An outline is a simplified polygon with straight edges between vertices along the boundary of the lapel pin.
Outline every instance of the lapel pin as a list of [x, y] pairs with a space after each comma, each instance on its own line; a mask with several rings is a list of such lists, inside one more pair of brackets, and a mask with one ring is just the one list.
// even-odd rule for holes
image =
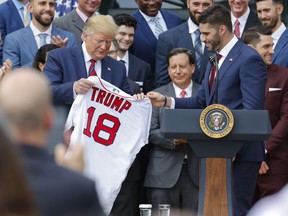
[[111, 71], [110, 67], [107, 67], [108, 70]]
[[228, 60], [232, 62], [234, 60], [231, 58]]

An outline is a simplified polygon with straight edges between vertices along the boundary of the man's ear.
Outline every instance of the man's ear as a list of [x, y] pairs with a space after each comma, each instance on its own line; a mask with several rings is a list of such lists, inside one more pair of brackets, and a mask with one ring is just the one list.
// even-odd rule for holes
[[31, 3], [32, 2], [30, 2], [27, 8], [32, 15], [33, 12], [33, 7]]
[[279, 14], [280, 16], [283, 12], [284, 8], [282, 4], [278, 4], [277, 7], [278, 16]]

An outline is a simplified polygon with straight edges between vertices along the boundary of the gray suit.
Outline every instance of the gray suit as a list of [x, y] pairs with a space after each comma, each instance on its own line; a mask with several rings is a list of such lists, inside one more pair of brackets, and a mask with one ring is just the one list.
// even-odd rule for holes
[[[198, 159], [188, 144], [184, 144], [174, 145], [173, 141], [168, 139], [164, 139], [160, 131], [161, 115], [163, 108], [152, 107], [153, 108], [149, 140], [152, 146], [150, 154], [150, 159], [145, 179], [144, 186], [149, 188], [148, 197], [149, 201], [151, 202], [153, 207], [157, 208], [158, 204], [163, 203], [170, 203], [172, 208], [184, 208], [184, 209], [196, 212], [198, 203], [199, 167], [199, 163]], [[169, 96], [176, 97], [172, 81], [170, 83], [155, 90], [160, 93]], [[201, 86], [193, 81], [192, 96], [196, 95], [197, 89]], [[187, 154], [187, 164], [183, 165], [184, 155]], [[177, 193], [181, 193], [182, 201], [180, 199]], [[180, 184], [184, 184], [181, 187]], [[170, 189], [170, 192], [166, 189]]]
[[74, 34], [76, 38], [77, 43], [80, 44], [82, 43], [81, 35], [85, 24], [84, 22], [78, 14], [77, 13], [75, 8], [74, 10], [67, 14], [61, 17], [54, 20], [53, 23], [55, 26], [62, 29], [70, 32]]

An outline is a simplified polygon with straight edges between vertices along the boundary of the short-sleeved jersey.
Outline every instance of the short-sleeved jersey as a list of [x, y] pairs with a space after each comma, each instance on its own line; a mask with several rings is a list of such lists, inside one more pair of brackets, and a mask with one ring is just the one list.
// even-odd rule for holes
[[84, 172], [87, 176], [95, 180], [96, 184], [96, 189], [99, 195], [99, 199], [104, 209], [105, 213], [109, 214], [118, 193], [132, 163], [142, 146], [148, 143], [152, 107], [149, 99], [145, 99], [141, 101], [137, 101], [132, 97], [113, 85], [95, 76], [87, 78], [96, 85], [85, 94], [78, 95], [72, 105], [65, 127], [67, 130], [74, 126], [70, 141], [70, 147], [79, 144], [84, 144], [85, 171]]

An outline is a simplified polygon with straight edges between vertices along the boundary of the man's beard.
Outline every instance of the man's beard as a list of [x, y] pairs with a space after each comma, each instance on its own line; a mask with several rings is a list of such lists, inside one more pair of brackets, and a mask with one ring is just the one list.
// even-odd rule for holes
[[52, 24], [53, 19], [52, 17], [50, 21], [49, 22], [48, 24], [48, 22], [44, 22], [41, 18], [41, 17], [37, 15], [38, 16], [34, 16], [34, 17], [37, 21], [38, 22], [43, 26], [47, 27], [50, 26], [51, 22]]
[[189, 11], [190, 18], [193, 22], [194, 23], [198, 26], [199, 26], [198, 20], [196, 18], [194, 14], [193, 14]]

